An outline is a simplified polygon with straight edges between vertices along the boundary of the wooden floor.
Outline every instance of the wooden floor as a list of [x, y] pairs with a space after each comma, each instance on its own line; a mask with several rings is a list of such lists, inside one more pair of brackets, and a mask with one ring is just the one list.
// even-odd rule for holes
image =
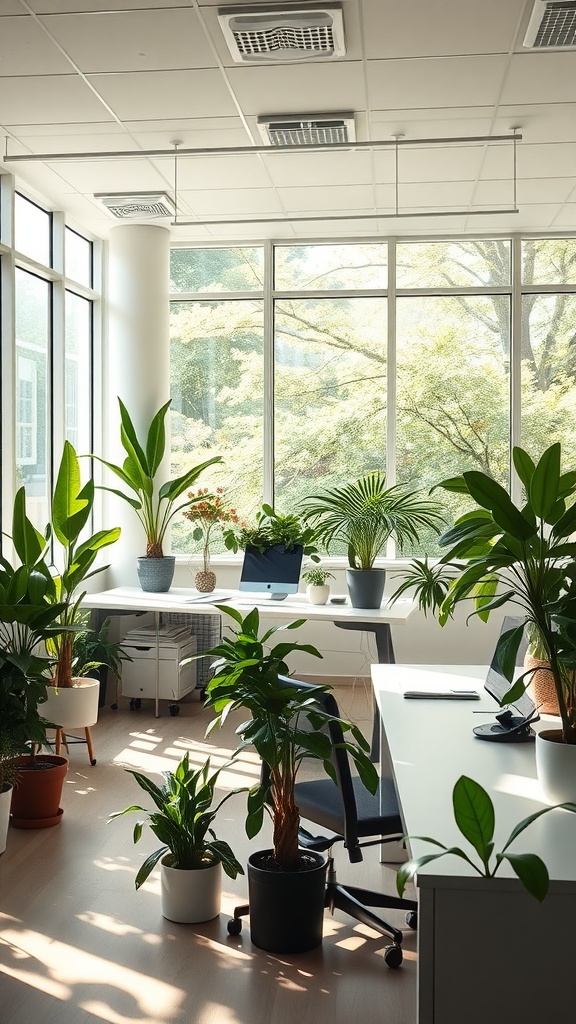
[[[145, 856], [159, 845], [148, 829], [137, 847], [131, 841], [136, 814], [106, 824], [110, 813], [133, 803], [148, 802], [124, 766], [152, 773], [174, 766], [187, 748], [199, 764], [210, 754], [214, 765], [226, 761], [235, 745], [232, 725], [204, 740], [209, 714], [196, 699], [182, 704], [179, 717], [170, 717], [165, 702], [156, 720], [151, 701], [135, 712], [121, 699], [118, 711], [103, 708], [93, 732], [97, 765], [89, 765], [85, 745], [70, 745], [70, 766], [63, 797], [64, 816], [59, 827], [30, 831], [10, 829], [7, 850], [0, 858], [0, 1019], [3, 1024], [102, 1024], [368, 1024], [414, 1024], [416, 997], [416, 936], [405, 929], [405, 960], [400, 970], [388, 970], [383, 961], [384, 937], [342, 916], [326, 917], [322, 947], [300, 956], [277, 956], [260, 951], [251, 944], [248, 921], [240, 937], [228, 938], [226, 924], [235, 904], [246, 900], [246, 877], [225, 881], [221, 915], [204, 925], [178, 925], [161, 918], [158, 872], [136, 893], [134, 875]], [[244, 832], [245, 796], [234, 796], [223, 808], [216, 833], [230, 842], [242, 863], [253, 850], [267, 846], [268, 830], [249, 843]], [[344, 851], [336, 847], [339, 880], [393, 892], [393, 871], [379, 864], [377, 851], [369, 850], [362, 865], [349, 865]], [[344, 714], [355, 718], [368, 733], [371, 719], [371, 699], [363, 684], [336, 690]], [[254, 782], [259, 772], [256, 757], [248, 753], [221, 777], [223, 790]], [[403, 928], [403, 913], [386, 912], [390, 921]]]

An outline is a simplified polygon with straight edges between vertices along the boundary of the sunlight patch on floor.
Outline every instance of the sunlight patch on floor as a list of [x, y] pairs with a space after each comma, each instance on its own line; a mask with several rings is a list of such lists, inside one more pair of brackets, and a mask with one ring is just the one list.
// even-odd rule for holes
[[[86, 985], [113, 987], [132, 1001], [129, 1013], [125, 1016], [117, 1013], [101, 1001], [78, 1004], [84, 1008], [97, 1006], [98, 1010], [90, 1010], [105, 1020], [117, 1024], [156, 1024], [173, 1018], [174, 1011], [180, 1007], [187, 995], [183, 990], [125, 966], [95, 955], [32, 930], [6, 929], [1, 937], [22, 959], [22, 969], [15, 974], [13, 968], [1, 968], [21, 981], [62, 1000], [72, 1000], [73, 986]], [[40, 969], [30, 971], [31, 961]], [[117, 994], [114, 999], [117, 1004], [123, 998]], [[45, 975], [39, 973], [43, 968]]]

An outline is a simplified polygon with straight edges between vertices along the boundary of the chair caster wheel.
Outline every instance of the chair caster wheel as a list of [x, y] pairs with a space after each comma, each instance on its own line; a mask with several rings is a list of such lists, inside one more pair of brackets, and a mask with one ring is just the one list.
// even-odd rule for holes
[[408, 911], [405, 919], [408, 927], [416, 931], [418, 927], [418, 911]]
[[92, 766], [96, 765], [97, 761], [97, 759], [95, 758], [93, 759], [91, 759], [90, 763]]
[[130, 706], [130, 710], [140, 710], [141, 708], [141, 699], [137, 698], [138, 699], [132, 699], [131, 698], [129, 708]]
[[118, 710], [118, 705], [119, 704], [115, 703], [111, 705], [111, 710], [115, 711]]
[[400, 967], [403, 960], [403, 953], [401, 947], [394, 945], [389, 945], [384, 952], [384, 959], [387, 966], [393, 969]]
[[233, 918], [228, 921], [227, 928], [228, 934], [232, 936], [241, 934], [242, 929], [242, 923], [241, 919], [237, 918]]
[[179, 715], [180, 711], [180, 706], [177, 704], [171, 704], [169, 707], [169, 712], [170, 716], [175, 717]]

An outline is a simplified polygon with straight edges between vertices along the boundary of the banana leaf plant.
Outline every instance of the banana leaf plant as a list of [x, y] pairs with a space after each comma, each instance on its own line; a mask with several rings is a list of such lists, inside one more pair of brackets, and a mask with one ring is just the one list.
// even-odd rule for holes
[[480, 861], [480, 866], [460, 847], [448, 847], [436, 840], [428, 837], [404, 836], [406, 840], [414, 839], [435, 845], [440, 851], [414, 858], [401, 865], [397, 873], [397, 890], [402, 897], [407, 884], [420, 868], [447, 855], [459, 857], [472, 867], [477, 874], [489, 879], [494, 877], [503, 863], [508, 862], [526, 890], [540, 902], [548, 895], [549, 877], [547, 866], [537, 854], [509, 852], [509, 847], [526, 828], [542, 815], [559, 808], [576, 812], [576, 804], [566, 803], [546, 807], [528, 816], [516, 825], [499, 853], [494, 853], [495, 812], [491, 798], [479, 783], [466, 776], [461, 776], [455, 784], [452, 797], [454, 817], [459, 830], [472, 847]]
[[[516, 658], [526, 625], [538, 635], [552, 673], [561, 717], [563, 742], [576, 744], [576, 544], [572, 538], [576, 528], [576, 470], [561, 472], [561, 445], [555, 442], [548, 447], [536, 463], [522, 447], [513, 448], [513, 462], [524, 491], [523, 503], [515, 505], [504, 487], [484, 473], [472, 470], [438, 484], [447, 491], [467, 495], [476, 506], [458, 518], [453, 526], [439, 540], [440, 548], [448, 549], [438, 562], [444, 569], [443, 585], [433, 595], [429, 570], [420, 571], [421, 594], [435, 610], [442, 626], [452, 617], [456, 606], [462, 602], [471, 602], [474, 614], [486, 622], [491, 612], [509, 602], [522, 608], [525, 623], [501, 634], [495, 655], [511, 687], [501, 703], [513, 703], [524, 691], [532, 671], [523, 674], [514, 682]], [[418, 563], [413, 563], [408, 575], [412, 583], [418, 584]]]
[[101, 488], [125, 500], [134, 510], [143, 527], [146, 538], [146, 558], [163, 558], [163, 544], [168, 527], [173, 517], [184, 509], [188, 508], [196, 501], [204, 500], [206, 495], [193, 495], [185, 494], [196, 482], [201, 474], [207, 467], [223, 461], [221, 456], [215, 456], [196, 466], [190, 467], [183, 475], [157, 486], [156, 477], [166, 449], [165, 417], [171, 403], [170, 399], [161, 407], [151, 420], [144, 443], [140, 442], [132, 420], [123, 402], [118, 398], [121, 421], [120, 438], [127, 457], [121, 466], [111, 463], [96, 455], [89, 456], [103, 464], [123, 482], [125, 491], [106, 486]]
[[[94, 568], [94, 562], [102, 549], [116, 542], [121, 532], [119, 527], [98, 531], [82, 540], [82, 536], [93, 512], [95, 489], [93, 479], [82, 485], [78, 455], [72, 445], [65, 441], [51, 504], [51, 522], [46, 530], [46, 539], [60, 545], [60, 551], [53, 552], [55, 560], [61, 562], [61, 567], [51, 574], [53, 599], [64, 606], [59, 620], [63, 626], [82, 628], [85, 623], [79, 607], [86, 592], [79, 589], [87, 579], [107, 569], [108, 565], [100, 565]], [[49, 653], [55, 660], [54, 685], [59, 688], [68, 688], [72, 686], [73, 670], [73, 632], [69, 629], [48, 641], [47, 646]]]
[[[235, 729], [242, 741], [235, 754], [252, 745], [267, 768], [258, 784], [249, 791], [246, 831], [250, 839], [256, 836], [262, 827], [265, 808], [270, 813], [273, 824], [273, 858], [282, 870], [298, 869], [301, 860], [298, 844], [299, 815], [294, 790], [298, 770], [303, 760], [309, 758], [321, 761], [326, 772], [336, 782], [331, 741], [324, 729], [333, 718], [324, 709], [318, 698], [330, 687], [320, 685], [304, 692], [286, 684], [285, 678], [289, 672], [286, 658], [296, 651], [322, 657], [313, 645], [282, 641], [270, 647], [269, 640], [279, 631], [298, 629], [305, 619], [270, 628], [259, 637], [259, 613], [255, 607], [243, 618], [240, 610], [218, 605], [220, 611], [235, 621], [230, 628], [231, 638], [225, 636], [219, 645], [207, 653], [218, 658], [213, 666], [214, 674], [207, 686], [206, 706], [215, 710], [216, 716], [208, 728], [207, 735], [224, 722], [230, 712], [242, 708], [252, 716]], [[345, 745], [355, 762], [360, 777], [371, 793], [376, 791], [378, 780], [376, 771], [368, 756], [369, 744], [355, 724], [338, 719], [341, 729], [350, 736]]]

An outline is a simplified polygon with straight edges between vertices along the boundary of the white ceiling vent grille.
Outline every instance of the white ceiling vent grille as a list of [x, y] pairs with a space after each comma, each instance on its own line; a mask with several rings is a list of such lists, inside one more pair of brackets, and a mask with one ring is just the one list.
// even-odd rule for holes
[[175, 214], [175, 205], [166, 193], [122, 193], [120, 194], [95, 194], [94, 198], [100, 201], [109, 211], [115, 217], [119, 219], [148, 219], [169, 217], [173, 218]]
[[237, 63], [263, 63], [311, 61], [340, 58], [345, 54], [344, 28], [341, 5], [328, 3], [317, 7], [297, 5], [284, 6], [235, 8], [223, 8], [218, 10], [218, 18], [230, 52]]
[[547, 2], [547, 0], [535, 0], [534, 6], [524, 41], [524, 46], [530, 48], [565, 48], [576, 47], [576, 0], [556, 0], [556, 2]]
[[281, 115], [258, 117], [257, 122], [259, 130], [264, 142], [272, 146], [289, 146], [298, 147], [310, 145], [326, 145], [356, 141], [354, 113], [332, 113], [330, 114]]

